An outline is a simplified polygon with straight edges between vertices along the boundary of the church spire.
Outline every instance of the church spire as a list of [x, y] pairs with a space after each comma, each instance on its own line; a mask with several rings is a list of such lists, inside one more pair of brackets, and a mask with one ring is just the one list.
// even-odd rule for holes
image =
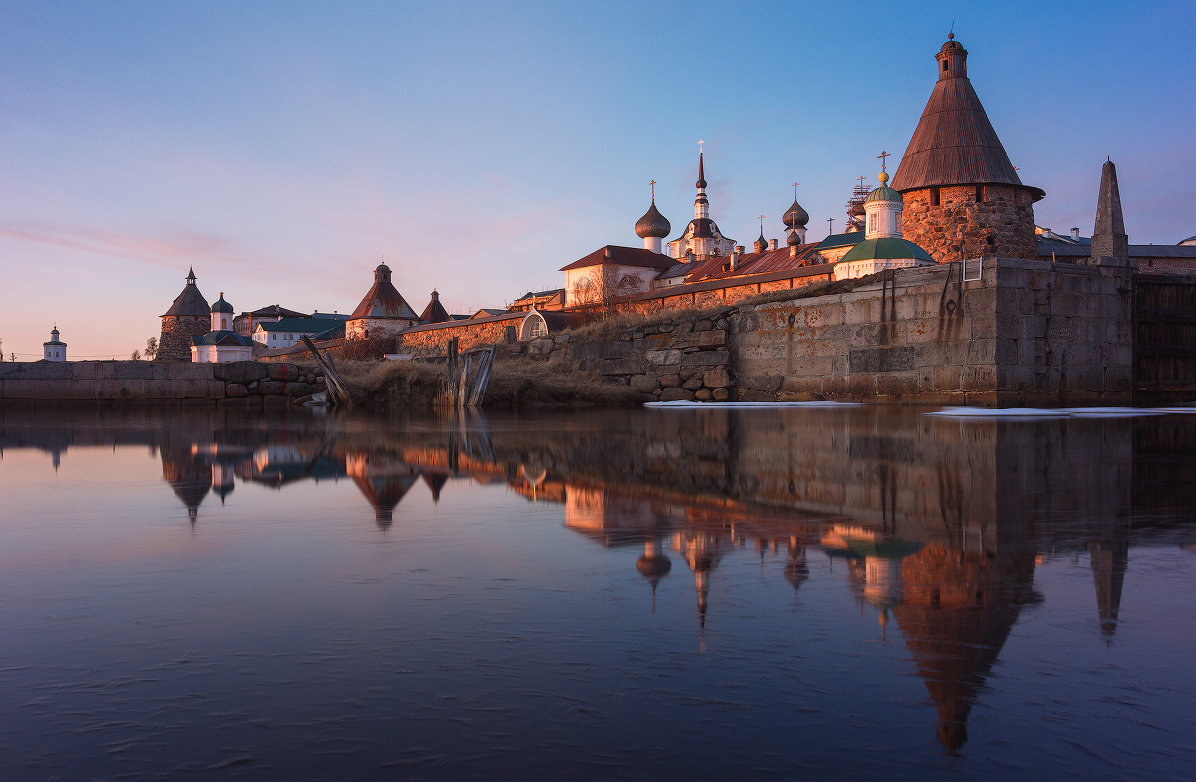
[[1103, 164], [1094, 231], [1091, 242], [1091, 256], [1096, 259], [1103, 256], [1119, 259], [1128, 259], [1128, 238], [1125, 232], [1115, 164], [1108, 160]]
[[695, 219], [704, 219], [709, 218], [709, 202], [705, 190], [707, 183], [704, 176], [704, 156], [700, 146], [705, 142], [699, 139], [699, 167], [698, 178], [696, 183], [697, 193], [695, 200], [695, 204], [694, 215]]

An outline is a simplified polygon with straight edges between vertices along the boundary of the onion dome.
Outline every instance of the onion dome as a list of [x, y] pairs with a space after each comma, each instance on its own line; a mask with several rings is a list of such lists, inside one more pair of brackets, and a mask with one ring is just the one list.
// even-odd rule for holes
[[669, 558], [663, 554], [645, 555], [640, 556], [636, 561], [636, 569], [642, 576], [649, 579], [655, 584], [665, 575], [671, 571], [671, 562]]
[[889, 177], [887, 173], [882, 171], [878, 176], [881, 185], [872, 191], [867, 197], [865, 202], [888, 201], [903, 202], [900, 193], [887, 185]]
[[212, 305], [211, 310], [214, 313], [223, 313], [232, 314], [234, 311], [233, 307], [223, 297], [223, 291], [217, 301]]
[[649, 209], [636, 223], [635, 232], [641, 238], [665, 238], [671, 233], [671, 224], [657, 209], [653, 200]]
[[785, 213], [783, 217], [784, 224], [788, 229], [805, 228], [809, 220], [809, 215], [800, 205], [796, 199], [792, 206]]
[[788, 246], [792, 247], [800, 245], [801, 241], [796, 230], [792, 228], [788, 233], [786, 242]]

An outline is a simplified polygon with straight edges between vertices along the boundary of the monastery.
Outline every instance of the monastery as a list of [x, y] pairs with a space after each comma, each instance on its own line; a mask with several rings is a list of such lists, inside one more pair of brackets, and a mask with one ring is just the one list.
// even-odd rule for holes
[[[1188, 273], [1196, 270], [1196, 236], [1175, 246], [1129, 245], [1122, 222], [1115, 167], [1108, 161], [1103, 169], [1099, 202], [1109, 207], [1097, 219], [1093, 238], [1080, 237], [1078, 227], [1065, 236], [1035, 225], [1034, 204], [1045, 197], [1044, 189], [1021, 182], [969, 78], [967, 51], [951, 34], [935, 55], [936, 81], [917, 126], [890, 181], [883, 151], [878, 186], [869, 190], [860, 179], [847, 204], [846, 231], [807, 242], [808, 213], [796, 197], [781, 217], [786, 244], [765, 237], [764, 222], [750, 249], [724, 234], [715, 220], [707, 188], [704, 157], [700, 142], [693, 216], [671, 241], [672, 225], [655, 204], [653, 181], [649, 207], [633, 227], [643, 246], [606, 245], [562, 267], [563, 288], [526, 293], [505, 308], [484, 308], [470, 315], [449, 315], [435, 291], [419, 316], [394, 286], [391, 269], [383, 263], [374, 270], [374, 283], [351, 315], [334, 324], [275, 306], [236, 317], [231, 330], [217, 329], [215, 308], [209, 308], [190, 272], [186, 286], [162, 318], [159, 360], [230, 361], [233, 335], [252, 336], [255, 356], [268, 356], [304, 350], [294, 344], [304, 335], [333, 347], [345, 341], [396, 337], [404, 347], [435, 347], [458, 335], [467, 343], [540, 337], [575, 324], [599, 312], [643, 312], [730, 304], [760, 293], [870, 275], [878, 272], [975, 259], [1039, 259], [1062, 263], [1086, 263], [1089, 257], [1124, 257], [1142, 273]], [[229, 350], [204, 347], [220, 332]]]

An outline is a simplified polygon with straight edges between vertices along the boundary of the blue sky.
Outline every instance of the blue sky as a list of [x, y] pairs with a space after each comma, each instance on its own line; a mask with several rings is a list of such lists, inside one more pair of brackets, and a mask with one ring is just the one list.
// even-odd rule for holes
[[692, 215], [697, 139], [705, 139], [711, 211], [725, 234], [749, 245], [764, 213], [767, 236], [780, 238], [795, 179], [814, 239], [839, 225], [856, 176], [875, 177], [882, 148], [894, 170], [936, 80], [934, 56], [952, 23], [969, 56], [969, 74], [1022, 180], [1048, 193], [1035, 209], [1039, 225], [1091, 234], [1100, 168], [1107, 155], [1116, 161], [1131, 242], [1172, 244], [1195, 233], [1191, 95], [1196, 75], [1188, 34], [1196, 20], [1193, 4], [1037, 3], [856, 3], [846, 7], [827, 3], [670, 3], [18, 2], [0, 3], [0, 286], [3, 351], [35, 359], [55, 322], [75, 358], [125, 356], [154, 334], [192, 264], [209, 302], [222, 291], [239, 312], [275, 303], [298, 310], [351, 311], [371, 284], [373, 267], [385, 257], [400, 290], [418, 312], [436, 287], [450, 312], [504, 305], [528, 290], [562, 285], [559, 268], [605, 244], [640, 245], [632, 226], [648, 206], [648, 181], [657, 180], [657, 205], [678, 232]]

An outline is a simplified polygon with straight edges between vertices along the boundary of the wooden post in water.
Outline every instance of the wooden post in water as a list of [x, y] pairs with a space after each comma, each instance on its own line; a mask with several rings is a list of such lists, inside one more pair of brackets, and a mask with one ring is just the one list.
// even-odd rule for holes
[[459, 352], [457, 338], [451, 338], [447, 344], [445, 372], [441, 380], [441, 389], [437, 399], [437, 404], [459, 408], [476, 407], [482, 403], [491, 376], [491, 372], [497, 351], [497, 344], [493, 344], [488, 351], [479, 353], [475, 368], [472, 354]]
[[353, 399], [345, 383], [336, 370], [331, 360], [331, 354], [326, 358], [322, 356], [316, 346], [307, 335], [302, 335], [301, 340], [311, 353], [316, 363], [323, 369], [326, 382], [326, 396], [330, 405], [350, 408], [354, 406]]

